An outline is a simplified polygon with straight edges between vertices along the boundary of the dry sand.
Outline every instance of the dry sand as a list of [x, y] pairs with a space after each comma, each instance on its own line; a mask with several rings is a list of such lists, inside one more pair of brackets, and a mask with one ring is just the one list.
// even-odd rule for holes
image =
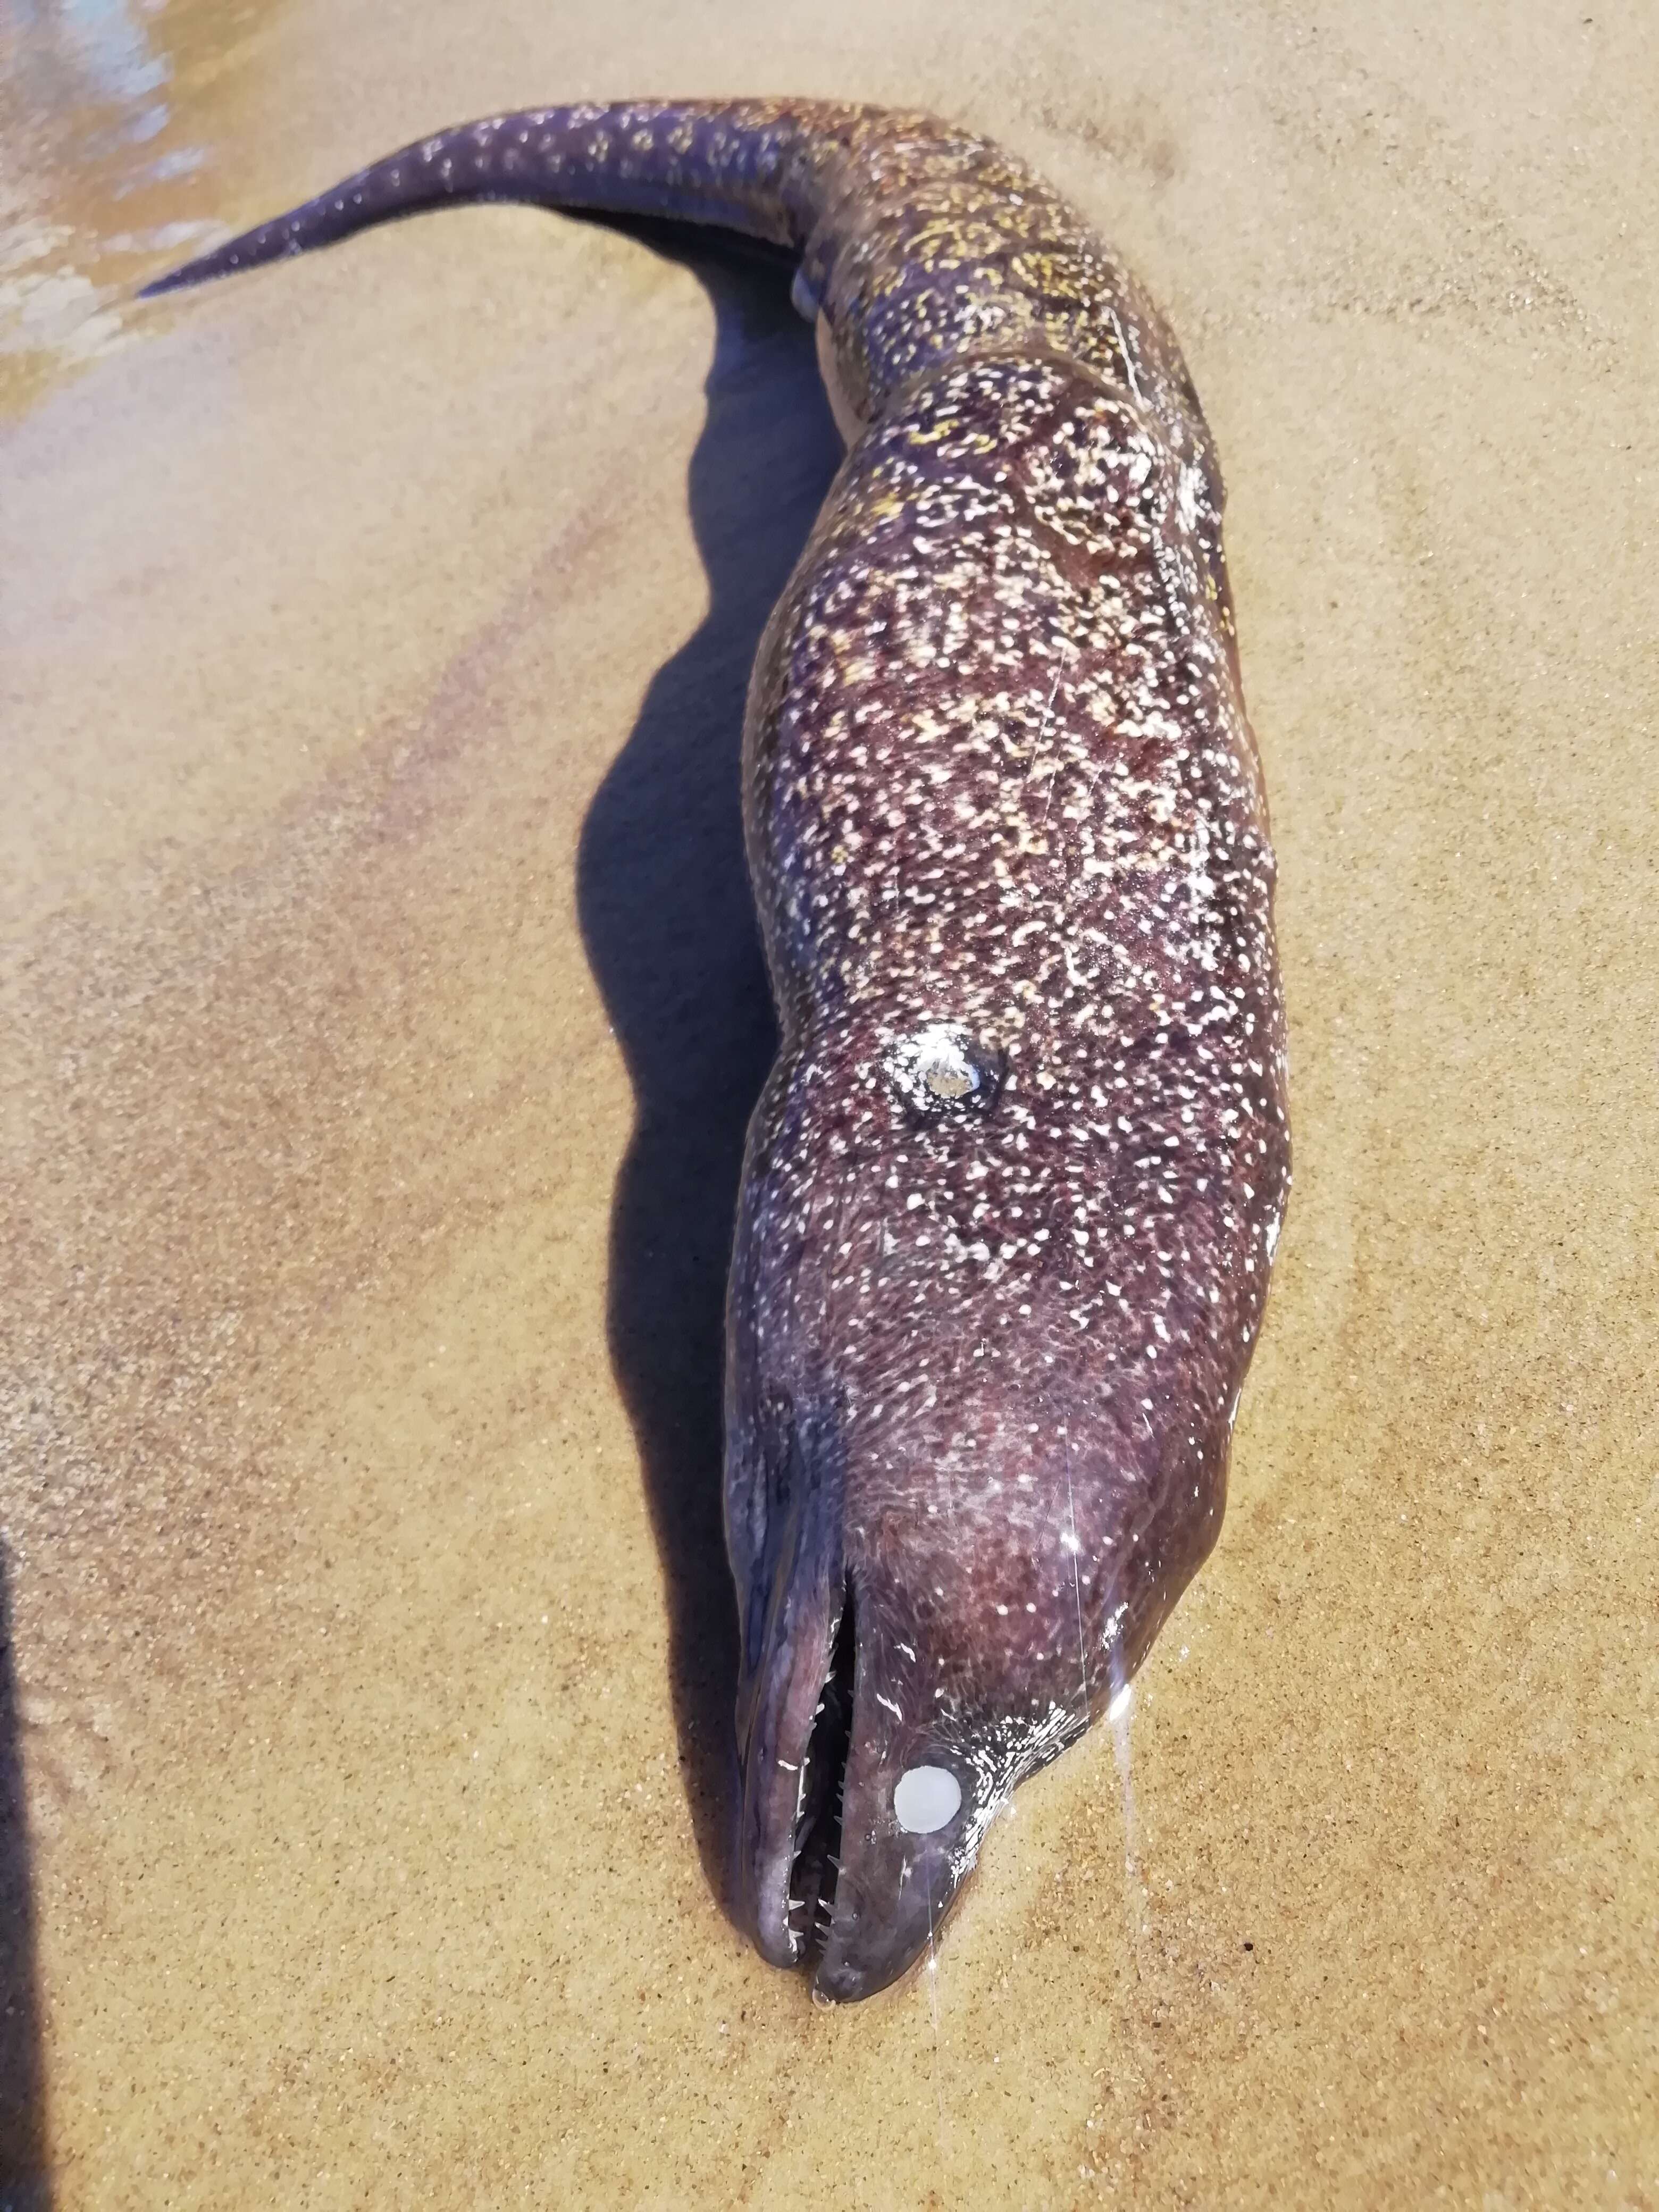
[[[14, 1984], [1, 2030], [12, 2207], [455, 2204], [1659, 2206], [1659, 1615], [1655, 1397], [1659, 920], [1653, 865], [1657, 16], [1645, 0], [963, 4], [496, 6], [128, 0], [127, 12], [12, 8], [0, 20], [0, 673], [4, 716], [3, 1522], [13, 1634], [0, 1692], [28, 1814], [1, 1830]], [[254, 220], [422, 129], [507, 104], [650, 90], [813, 92], [932, 105], [1009, 140], [1091, 210], [1170, 310], [1221, 445], [1245, 674], [1275, 809], [1298, 1176], [1217, 1553], [1155, 1650], [1133, 1718], [1133, 1865], [1113, 1743], [1103, 1731], [1022, 1793], [927, 1981], [837, 2013], [758, 1962], [720, 1909], [731, 1630], [715, 1504], [719, 1292], [741, 1129], [770, 1041], [738, 854], [733, 749], [749, 656], [835, 460], [809, 341], [769, 277], [520, 210], [459, 212], [144, 311], [113, 290], [168, 259], [167, 226]]]

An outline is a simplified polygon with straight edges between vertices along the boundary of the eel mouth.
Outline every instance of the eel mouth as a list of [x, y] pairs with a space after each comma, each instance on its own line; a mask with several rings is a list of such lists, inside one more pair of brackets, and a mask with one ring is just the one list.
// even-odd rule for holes
[[801, 1764], [787, 1893], [787, 1925], [796, 1960], [812, 1971], [822, 1959], [832, 1928], [837, 1882], [840, 1875], [842, 1820], [854, 1715], [856, 1643], [853, 1594], [849, 1580], [832, 1638], [830, 1663], [820, 1692]]
[[[913, 1725], [895, 1736], [880, 1717], [914, 1689], [915, 1650], [901, 1648], [908, 1663], [896, 1680], [883, 1673], [883, 1646], [871, 1633], [879, 1602], [860, 1587], [856, 1606], [852, 1574], [841, 1567], [775, 1589], [767, 1635], [756, 1656], [738, 1723], [744, 1773], [739, 1850], [745, 1914], [759, 1951], [775, 1966], [805, 1972], [815, 1999], [842, 2004], [872, 1996], [897, 1980], [927, 1951], [964, 1873], [965, 1793], [933, 1759], [957, 1763]], [[915, 1781], [952, 1783], [956, 1802], [940, 1813], [914, 1802]]]

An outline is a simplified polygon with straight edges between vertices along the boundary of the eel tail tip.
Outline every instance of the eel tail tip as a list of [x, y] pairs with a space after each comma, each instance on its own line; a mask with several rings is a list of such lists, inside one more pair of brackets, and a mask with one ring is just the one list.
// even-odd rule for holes
[[217, 272], [202, 267], [195, 263], [186, 263], [149, 281], [137, 289], [134, 296], [140, 301], [146, 301], [198, 285]]

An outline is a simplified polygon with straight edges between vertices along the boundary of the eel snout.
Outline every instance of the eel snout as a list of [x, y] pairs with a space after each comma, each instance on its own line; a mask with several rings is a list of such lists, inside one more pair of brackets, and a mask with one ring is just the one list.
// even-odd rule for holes
[[915, 1699], [919, 1650], [845, 1574], [838, 1581], [809, 1572], [804, 1597], [793, 1574], [775, 1588], [768, 1644], [751, 1677], [742, 1736], [744, 1777], [740, 1874], [749, 1922], [763, 1954], [775, 1965], [808, 1968], [816, 1996], [836, 2002], [857, 2001], [889, 1985], [931, 1950], [935, 1934], [974, 1856], [982, 1825], [975, 1770], [905, 1711]]

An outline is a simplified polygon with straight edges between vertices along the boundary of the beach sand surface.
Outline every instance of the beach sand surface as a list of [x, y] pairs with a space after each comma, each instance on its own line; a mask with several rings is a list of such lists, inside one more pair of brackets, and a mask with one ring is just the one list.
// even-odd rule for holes
[[[0, 1073], [0, 2204], [45, 2206], [1659, 2206], [1659, 1288], [1654, 294], [1659, 17], [1636, 0], [986, 5], [546, 5], [112, 3], [0, 16], [0, 893], [5, 1054]], [[211, 290], [138, 307], [130, 289], [210, 234], [264, 217], [424, 130], [508, 106], [654, 92], [795, 92], [927, 106], [1005, 139], [1086, 207], [1170, 313], [1220, 446], [1244, 674], [1274, 811], [1297, 1176], [1216, 1550], [1154, 1649], [1122, 1743], [1102, 1729], [1019, 1794], [927, 1972], [864, 2007], [832, 2011], [759, 1961], [726, 1913], [732, 1622], [718, 1525], [720, 1305], [743, 1127], [773, 1043], [738, 842], [735, 757], [748, 665], [840, 450], [783, 283], [750, 260], [502, 207], [434, 216]]]

